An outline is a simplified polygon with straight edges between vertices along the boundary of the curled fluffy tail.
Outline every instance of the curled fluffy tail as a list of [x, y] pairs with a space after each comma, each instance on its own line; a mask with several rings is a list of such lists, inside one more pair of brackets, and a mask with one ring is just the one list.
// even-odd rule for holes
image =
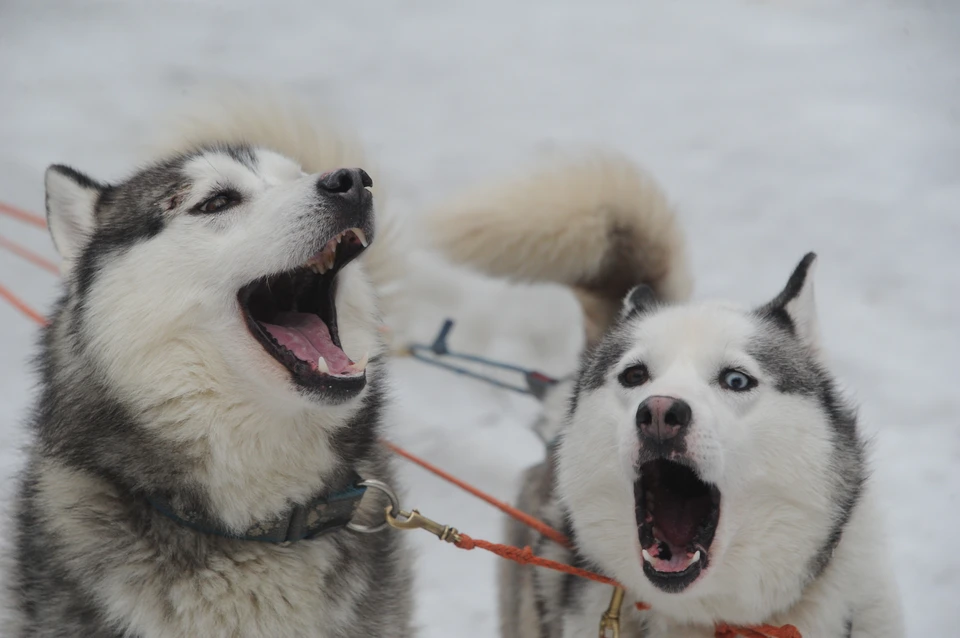
[[449, 259], [494, 276], [520, 282], [552, 282], [571, 287], [583, 307], [588, 341], [593, 341], [617, 318], [625, 294], [635, 285], [648, 284], [665, 302], [687, 299], [692, 288], [683, 236], [671, 205], [655, 180], [624, 157], [606, 153], [574, 162], [554, 165], [494, 187], [478, 189], [461, 196], [434, 211], [427, 219], [431, 242]]

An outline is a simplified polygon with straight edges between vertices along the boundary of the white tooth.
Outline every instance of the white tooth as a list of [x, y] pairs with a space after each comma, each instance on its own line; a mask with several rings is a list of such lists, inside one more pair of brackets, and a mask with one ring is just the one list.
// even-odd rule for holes
[[697, 550], [690, 560], [690, 564], [696, 563], [700, 560], [701, 554], [699, 550]]
[[336, 240], [337, 244], [340, 244], [342, 240], [343, 236], [342, 232], [341, 234], [336, 237]]
[[321, 355], [318, 360], [317, 368], [320, 373], [329, 374], [329, 368], [324, 358]]
[[647, 549], [642, 549], [642, 555], [644, 559], [645, 560], [651, 564], [653, 564], [653, 558], [650, 554]]
[[368, 363], [368, 358], [369, 352], [366, 352], [361, 359], [357, 362], [353, 364], [353, 369], [358, 372], [365, 370]]
[[363, 247], [367, 247], [368, 243], [364, 233], [361, 229], [357, 228], [352, 229], [354, 233], [360, 241]]

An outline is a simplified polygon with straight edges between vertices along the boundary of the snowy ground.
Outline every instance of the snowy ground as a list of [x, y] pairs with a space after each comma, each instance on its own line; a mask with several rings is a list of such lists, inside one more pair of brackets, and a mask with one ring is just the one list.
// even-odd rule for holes
[[[34, 210], [42, 209], [41, 171], [52, 161], [71, 163], [106, 180], [127, 173], [152, 125], [178, 99], [226, 79], [269, 83], [336, 107], [359, 129], [391, 181], [389, 206], [409, 216], [473, 181], [501, 175], [552, 149], [613, 144], [654, 170], [679, 204], [691, 244], [699, 296], [722, 296], [759, 303], [777, 291], [797, 259], [810, 248], [821, 253], [818, 290], [825, 339], [844, 381], [863, 403], [863, 423], [875, 437], [876, 477], [886, 500], [911, 637], [954, 635], [959, 621], [960, 557], [955, 548], [960, 519], [960, 399], [955, 385], [960, 339], [960, 4], [950, 1], [704, 0], [697, 2], [417, 2], [50, 2], [3, 0], [0, 11], [0, 200]], [[503, 498], [512, 496], [518, 472], [542, 454], [537, 441], [524, 427], [535, 407], [531, 402], [404, 360], [395, 365], [397, 407], [391, 437]], [[432, 269], [410, 291], [423, 305], [405, 321], [424, 340], [446, 314], [460, 318], [454, 345], [558, 372], [570, 370], [577, 345], [576, 306], [560, 290], [520, 290]], [[495, 636], [493, 558], [440, 545], [423, 534], [419, 567], [419, 618], [426, 636]], [[6, 478], [17, 469], [20, 425], [33, 393], [27, 367], [36, 327], [0, 303], [0, 461]], [[412, 504], [479, 537], [498, 537], [501, 522], [494, 512], [413, 467], [403, 467]], [[0, 251], [0, 280], [42, 308], [48, 304], [56, 285], [54, 278]], [[0, 233], [53, 255], [44, 233], [0, 217]]]

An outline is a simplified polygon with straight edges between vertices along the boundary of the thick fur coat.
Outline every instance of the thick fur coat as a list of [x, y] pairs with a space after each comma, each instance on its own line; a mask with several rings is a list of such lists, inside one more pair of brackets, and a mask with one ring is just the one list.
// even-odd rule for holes
[[[33, 436], [17, 504], [13, 621], [4, 636], [113, 638], [408, 636], [411, 632], [410, 565], [400, 536], [389, 530], [367, 535], [340, 528], [314, 538], [282, 543], [241, 540], [198, 531], [169, 518], [151, 505], [154, 496], [237, 533], [278, 517], [315, 496], [340, 490], [352, 474], [396, 485], [389, 458], [378, 442], [386, 384], [375, 285], [394, 279], [402, 264], [391, 262], [390, 236], [375, 224], [364, 157], [350, 139], [284, 106], [235, 104], [194, 118], [157, 157], [123, 181], [106, 185], [68, 167], [52, 166], [46, 176], [48, 223], [63, 264], [62, 295], [44, 331], [38, 362], [42, 389], [31, 422]], [[277, 343], [276, 335], [295, 337], [295, 330], [264, 324], [240, 291], [254, 289], [253, 295], [301, 294], [275, 292], [284, 281], [324, 281], [332, 297], [320, 346], [328, 363], [300, 359], [313, 346]], [[377, 525], [383, 522], [384, 495], [369, 489], [353, 515], [353, 523]], [[354, 252], [370, 241], [370, 249], [331, 274], [320, 274], [340, 252], [340, 240]]]

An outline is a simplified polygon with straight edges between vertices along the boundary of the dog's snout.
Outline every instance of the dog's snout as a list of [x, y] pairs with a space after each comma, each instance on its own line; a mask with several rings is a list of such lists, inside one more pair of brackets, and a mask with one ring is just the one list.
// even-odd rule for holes
[[688, 403], [680, 399], [663, 396], [651, 396], [641, 403], [637, 412], [636, 421], [642, 437], [659, 442], [667, 441], [676, 437], [692, 422], [692, 410]]
[[360, 194], [364, 188], [372, 186], [372, 179], [367, 172], [360, 168], [348, 169], [342, 168], [322, 174], [318, 181], [317, 186], [321, 193], [350, 195], [355, 194]]

